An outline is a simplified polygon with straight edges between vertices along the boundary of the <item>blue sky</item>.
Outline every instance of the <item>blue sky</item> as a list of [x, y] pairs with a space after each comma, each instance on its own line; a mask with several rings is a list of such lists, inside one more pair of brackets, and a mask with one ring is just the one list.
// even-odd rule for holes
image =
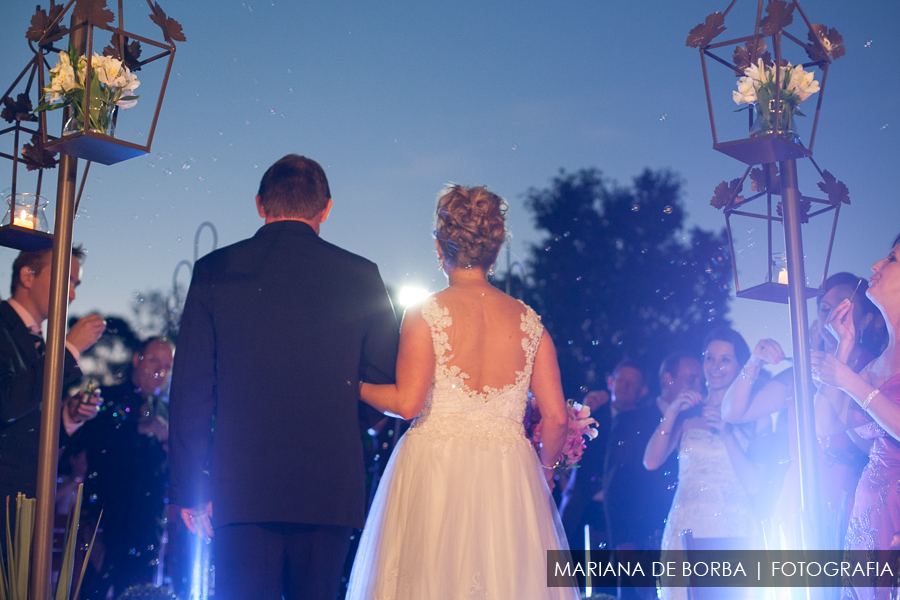
[[[510, 201], [513, 260], [522, 260], [536, 236], [522, 200], [529, 187], [544, 187], [559, 170], [598, 167], [610, 178], [625, 184], [646, 167], [672, 169], [682, 175], [691, 224], [718, 229], [725, 221], [708, 203], [716, 183], [742, 174], [742, 164], [713, 151], [698, 55], [684, 45], [688, 30], [728, 3], [699, 0], [669, 2], [582, 0], [500, 2], [450, 1], [176, 2], [168, 1], [162, 7], [183, 25], [188, 42], [179, 45], [151, 154], [113, 166], [92, 165], [74, 235], [89, 248], [84, 281], [71, 313], [129, 314], [133, 292], [170, 287], [175, 264], [192, 257], [194, 233], [202, 221], [214, 222], [222, 246], [252, 235], [261, 224], [252, 201], [264, 168], [288, 152], [318, 159], [329, 175], [335, 208], [322, 233], [326, 239], [377, 261], [387, 284], [442, 288], [430, 237], [434, 196], [445, 183], [486, 184]], [[816, 161], [849, 185], [852, 205], [842, 211], [831, 271], [848, 270], [865, 275], [900, 230], [895, 175], [900, 156], [896, 62], [900, 5], [894, 0], [865, 0], [855, 3], [808, 0], [801, 5], [812, 21], [839, 29], [848, 52], [830, 70], [815, 148]], [[6, 2], [0, 27], [0, 83], [6, 88], [31, 56], [24, 35], [34, 8], [31, 2]], [[787, 308], [740, 299], [733, 304], [732, 317], [752, 346], [761, 334], [789, 342]], [[139, 105], [119, 117], [118, 137], [143, 143], [157, 88], [150, 65], [143, 74]], [[726, 75], [714, 90], [718, 120], [726, 130], [746, 122], [731, 100], [734, 78]], [[159, 39], [144, 2], [125, 0], [126, 28]], [[749, 33], [755, 4], [740, 0], [721, 40]], [[7, 282], [14, 251], [0, 248], [0, 279]], [[801, 166], [800, 191], [814, 193], [817, 180]], [[1, 161], [0, 190], [10, 177], [10, 161]], [[50, 173], [49, 195], [55, 197], [55, 172]], [[800, 121], [801, 133], [812, 127], [809, 119]], [[815, 96], [804, 106], [811, 114]]]

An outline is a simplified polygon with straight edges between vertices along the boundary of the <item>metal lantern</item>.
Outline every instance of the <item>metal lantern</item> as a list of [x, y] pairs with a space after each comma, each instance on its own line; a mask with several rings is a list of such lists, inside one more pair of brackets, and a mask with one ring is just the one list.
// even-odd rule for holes
[[[797, 1], [770, 0], [764, 8], [764, 0], [757, 0], [756, 16], [751, 34], [721, 42], [712, 43], [725, 29], [725, 19], [738, 0], [733, 0], [724, 13], [715, 12], [705, 18], [704, 22], [691, 30], [685, 45], [699, 49], [714, 149], [749, 165], [766, 164], [784, 160], [808, 157], [812, 155], [829, 67], [832, 61], [845, 53], [840, 34], [834, 29], [811, 23]], [[821, 75], [813, 123], [807, 147], [785, 123], [785, 119], [778, 117], [794, 108], [787, 108], [782, 69], [773, 69], [775, 80], [775, 97], [767, 101], [769, 106], [755, 105], [750, 109], [749, 123], [752, 127], [753, 113], [768, 111], [773, 114], [773, 128], [760, 134], [720, 142], [714, 107], [722, 90], [711, 91], [711, 77], [708, 61], [725, 67], [732, 76], [741, 77], [748, 68], [756, 66], [761, 59], [765, 67], [786, 66], [792, 58], [792, 64], [807, 69], [818, 69]], [[793, 34], [785, 29], [795, 22], [795, 11], [802, 22]], [[733, 56], [722, 55], [722, 51], [733, 49]], [[799, 36], [807, 37], [807, 42], [801, 40]]]
[[[11, 186], [0, 192], [0, 203], [6, 203], [6, 213], [0, 224], [0, 245], [24, 251], [38, 251], [52, 247], [52, 228], [45, 214], [47, 202], [42, 195], [43, 173], [45, 169], [55, 168], [58, 163], [55, 152], [45, 150], [42, 123], [32, 111], [35, 105], [32, 100], [35, 95], [35, 81], [40, 62], [36, 55], [24, 68], [10, 87], [0, 99], [0, 127], [0, 136], [4, 144], [0, 149], [0, 157], [11, 160], [13, 164], [12, 169]], [[19, 180], [19, 165], [23, 166], [29, 171], [37, 171], [36, 190], [25, 192]]]
[[[45, 111], [40, 113], [45, 149], [108, 165], [149, 153], [176, 50], [175, 41], [182, 42], [186, 39], [178, 22], [167, 16], [158, 3], [146, 2], [150, 10], [150, 19], [160, 27], [165, 42], [158, 42], [125, 30], [123, 0], [118, 0], [117, 18], [107, 7], [105, 0], [70, 0], [65, 6], [57, 5], [51, 7], [49, 14], [38, 8], [36, 16], [41, 26], [30, 28], [26, 37], [37, 47], [45, 68], [50, 68], [44, 55], [50, 51], [66, 52], [69, 44], [62, 48], [54, 47], [55, 43], [74, 35], [84, 35], [86, 39], [85, 49], [79, 52], [86, 60], [83, 106], [94, 112], [98, 99], [92, 97], [92, 63], [96, 47], [100, 47], [105, 41], [98, 41], [101, 32], [109, 33], [108, 43], [99, 54], [119, 59], [132, 72], [139, 71], [147, 65], [163, 58], [167, 58], [145, 146], [112, 137], [120, 109], [115, 105], [102, 108], [110, 110], [109, 125], [101, 129], [90, 127], [88, 118], [82, 118], [81, 127], [67, 125], [61, 137], [55, 138], [47, 134]], [[159, 52], [145, 59], [141, 59], [144, 44]], [[72, 22], [71, 30], [60, 24], [71, 8]], [[44, 90], [46, 75], [43, 67], [39, 72], [39, 87]]]
[[[782, 234], [784, 222], [781, 185], [777, 164], [765, 164], [757, 168], [748, 166], [741, 178], [719, 184], [711, 202], [712, 206], [723, 209], [725, 217], [737, 297], [787, 304], [788, 300], [788, 275]], [[807, 277], [803, 284], [805, 299], [817, 297], [824, 282], [827, 277], [841, 205], [850, 203], [848, 187], [827, 171], [821, 169], [810, 156], [808, 159], [822, 178], [817, 187], [827, 198], [800, 195], [801, 224], [805, 226], [830, 219], [825, 225], [828, 229], [821, 276]], [[765, 246], [756, 252], [765, 256], [764, 264], [754, 263], [741, 252], [736, 252], [740, 247], [734, 221], [745, 221], [765, 227]], [[740, 195], [749, 176], [752, 194], [746, 198]], [[739, 268], [745, 271], [745, 286], [740, 285]]]

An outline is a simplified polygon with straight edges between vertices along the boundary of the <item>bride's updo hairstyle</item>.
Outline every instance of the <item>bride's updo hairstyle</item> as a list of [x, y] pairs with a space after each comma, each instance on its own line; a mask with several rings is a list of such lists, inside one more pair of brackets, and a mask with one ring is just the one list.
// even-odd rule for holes
[[477, 267], [487, 270], [495, 261], [501, 246], [507, 238], [507, 232], [505, 228], [505, 215], [508, 207], [506, 201], [483, 186], [465, 187], [458, 185], [451, 185], [442, 190], [438, 195], [436, 214], [436, 236], [447, 262], [454, 267], [468, 268]]

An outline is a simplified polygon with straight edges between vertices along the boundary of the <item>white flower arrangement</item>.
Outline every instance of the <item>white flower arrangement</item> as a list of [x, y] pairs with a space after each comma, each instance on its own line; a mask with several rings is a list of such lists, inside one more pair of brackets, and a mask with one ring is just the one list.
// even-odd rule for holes
[[[140, 97], [133, 94], [140, 84], [138, 79], [119, 59], [94, 53], [91, 59], [90, 106], [88, 129], [106, 134], [111, 123], [113, 109], [117, 106], [124, 109], [132, 108]], [[86, 56], [81, 56], [70, 46], [69, 52], [59, 52], [59, 60], [56, 66], [50, 70], [51, 77], [50, 84], [44, 88], [43, 102], [34, 111], [54, 110], [68, 106], [72, 107], [77, 130], [83, 129], [85, 112], [84, 108], [86, 71], [88, 62]]]
[[814, 73], [805, 71], [802, 65], [787, 64], [779, 68], [773, 64], [766, 66], [763, 60], [759, 60], [744, 70], [744, 76], [738, 79], [737, 88], [733, 93], [733, 99], [736, 104], [748, 104], [755, 107], [759, 121], [759, 129], [766, 134], [775, 130], [773, 123], [775, 109], [774, 102], [776, 95], [776, 68], [780, 69], [780, 79], [781, 89], [778, 95], [781, 102], [778, 131], [788, 133], [792, 131], [794, 115], [805, 116], [798, 109], [799, 105], [820, 89]]

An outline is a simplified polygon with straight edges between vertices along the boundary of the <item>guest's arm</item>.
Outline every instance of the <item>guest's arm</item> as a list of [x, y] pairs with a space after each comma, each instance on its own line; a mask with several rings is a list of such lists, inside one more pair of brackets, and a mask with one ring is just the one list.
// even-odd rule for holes
[[397, 356], [396, 383], [380, 385], [360, 382], [360, 398], [381, 412], [399, 416], [404, 419], [412, 419], [421, 411], [434, 376], [435, 354], [429, 326], [422, 315], [420, 306], [408, 310], [404, 318], [400, 334], [399, 351]]
[[722, 403], [722, 418], [729, 423], [742, 423], [754, 421], [764, 416], [783, 410], [787, 405], [789, 389], [782, 381], [772, 379], [754, 395], [752, 393], [754, 384], [764, 364], [778, 364], [784, 357], [784, 352], [778, 343], [770, 338], [759, 341], [753, 353], [741, 370], [740, 374], [732, 383], [726, 393]]
[[686, 410], [698, 405], [703, 400], [699, 394], [689, 389], [681, 392], [669, 407], [660, 423], [655, 429], [645, 450], [643, 461], [644, 467], [649, 470], [656, 470], [665, 462], [677, 445], [681, 435], [682, 427], [677, 421], [679, 415]]

